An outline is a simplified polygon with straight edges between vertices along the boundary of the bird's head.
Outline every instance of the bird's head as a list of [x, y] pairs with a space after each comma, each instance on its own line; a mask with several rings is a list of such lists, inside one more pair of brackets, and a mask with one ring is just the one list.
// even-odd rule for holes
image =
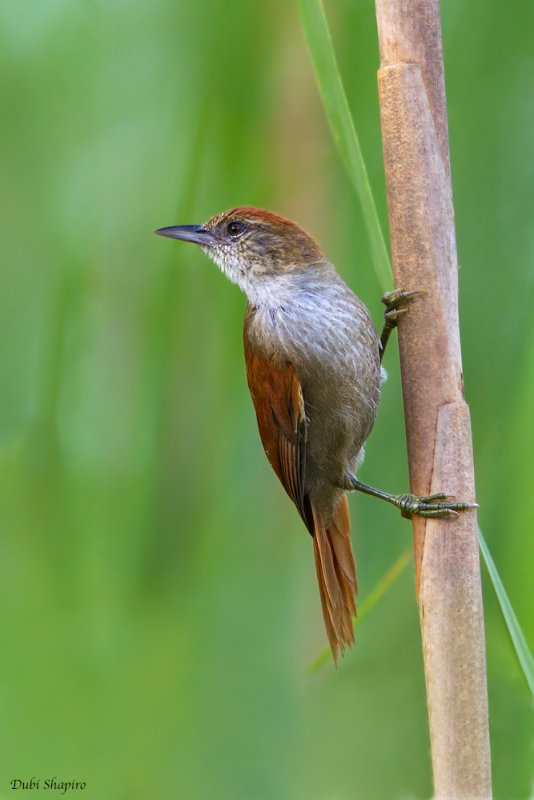
[[300, 280], [312, 267], [319, 270], [331, 268], [314, 239], [295, 223], [271, 212], [251, 207], [238, 207], [215, 216], [201, 225], [174, 226], [156, 230], [157, 234], [198, 244], [215, 262], [227, 276], [241, 287], [253, 304], [272, 296], [278, 289]]

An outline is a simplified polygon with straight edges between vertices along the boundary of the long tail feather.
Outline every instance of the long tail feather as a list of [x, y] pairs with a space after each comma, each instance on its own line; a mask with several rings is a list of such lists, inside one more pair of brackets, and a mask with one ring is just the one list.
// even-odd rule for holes
[[351, 646], [354, 640], [353, 627], [353, 618], [356, 614], [355, 602], [354, 598], [357, 593], [356, 571], [350, 536], [350, 520], [346, 495], [343, 495], [341, 501], [332, 518], [327, 525], [323, 524], [318, 514], [313, 513], [315, 525], [314, 538], [314, 553], [325, 627], [336, 665], [339, 653], [343, 653], [346, 646]]

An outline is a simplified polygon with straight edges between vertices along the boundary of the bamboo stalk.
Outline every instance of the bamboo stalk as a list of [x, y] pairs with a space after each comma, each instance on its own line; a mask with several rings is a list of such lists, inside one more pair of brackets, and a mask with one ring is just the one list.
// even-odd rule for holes
[[[474, 501], [474, 478], [469, 411], [464, 399], [458, 316], [457, 264], [438, 0], [376, 0], [381, 60], [378, 81], [395, 287], [425, 290], [427, 294], [413, 300], [399, 323], [399, 341], [411, 489], [416, 495], [444, 491], [466, 501]], [[491, 798], [491, 781], [484, 634], [476, 513], [470, 510], [455, 520], [413, 520], [417, 595], [420, 613], [435, 791], [438, 800]]]

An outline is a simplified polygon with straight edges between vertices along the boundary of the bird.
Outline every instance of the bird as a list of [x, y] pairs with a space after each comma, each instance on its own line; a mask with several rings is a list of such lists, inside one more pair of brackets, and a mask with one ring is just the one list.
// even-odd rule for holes
[[247, 297], [244, 325], [244, 354], [249, 389], [255, 409], [260, 436], [268, 460], [311, 535], [325, 629], [336, 666], [340, 655], [354, 643], [355, 598], [358, 590], [346, 491], [358, 490], [388, 501], [397, 507], [405, 518], [413, 515], [451, 517], [472, 506], [439, 493], [424, 497], [407, 494], [394, 495], [363, 484], [355, 476], [363, 459], [365, 443], [374, 425], [384, 376], [381, 362], [389, 336], [406, 305], [423, 292], [416, 290], [394, 290], [383, 297], [386, 321], [379, 337], [366, 306], [345, 283], [313, 237], [294, 222], [273, 212], [242, 205], [211, 217], [202, 225], [178, 225], [156, 229], [155, 234], [197, 244], [240, 289]]

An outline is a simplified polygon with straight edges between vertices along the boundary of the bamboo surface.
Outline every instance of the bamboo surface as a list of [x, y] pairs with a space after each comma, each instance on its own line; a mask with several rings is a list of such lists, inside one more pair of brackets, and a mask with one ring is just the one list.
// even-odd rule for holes
[[[450, 171], [439, 6], [435, 0], [376, 0], [381, 59], [378, 81], [395, 288], [424, 289], [426, 294], [413, 300], [399, 323], [399, 341], [411, 489], [416, 495], [442, 491], [469, 502], [475, 499], [474, 477], [469, 410], [464, 398], [458, 315], [458, 273]], [[491, 798], [491, 772], [489, 743], [484, 626], [475, 510], [463, 513], [458, 519], [413, 520], [417, 594], [420, 613], [436, 798]]]

